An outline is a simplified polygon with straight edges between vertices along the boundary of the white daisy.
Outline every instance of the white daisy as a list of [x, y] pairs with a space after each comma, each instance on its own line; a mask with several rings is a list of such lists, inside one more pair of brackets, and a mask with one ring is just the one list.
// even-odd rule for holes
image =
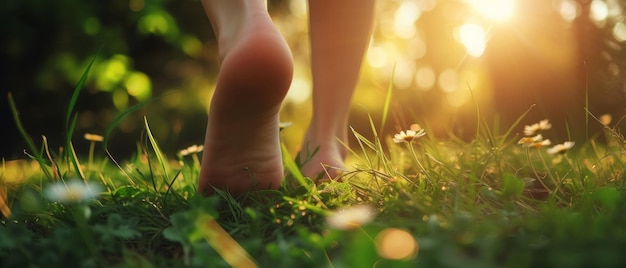
[[179, 150], [179, 155], [184, 156], [190, 155], [191, 154], [195, 154], [203, 151], [204, 148], [203, 145], [192, 145], [187, 148], [180, 151]]
[[376, 213], [372, 207], [367, 205], [357, 205], [349, 207], [343, 208], [336, 211], [329, 215], [326, 219], [330, 227], [341, 230], [346, 230], [353, 229], [368, 223], [374, 219]]
[[545, 130], [550, 129], [552, 125], [551, 124], [548, 119], [544, 119], [539, 122], [532, 125], [529, 125], [525, 126], [524, 131], [524, 135], [528, 136], [532, 136], [543, 130]]
[[417, 129], [419, 130], [409, 129], [411, 130], [402, 131], [399, 133], [394, 135], [393, 140], [394, 143], [408, 142], [412, 142], [412, 141], [425, 135], [426, 133], [424, 129]]
[[101, 185], [94, 183], [86, 183], [80, 180], [75, 179], [67, 182], [57, 182], [53, 184], [48, 185], [44, 190], [44, 194], [49, 200], [53, 201], [57, 201], [63, 203], [70, 203], [83, 201], [93, 199], [95, 199], [100, 192], [102, 192], [102, 188]]
[[571, 141], [567, 141], [561, 144], [558, 144], [547, 150], [548, 153], [551, 154], [564, 153], [568, 150], [572, 148], [574, 146], [575, 142]]

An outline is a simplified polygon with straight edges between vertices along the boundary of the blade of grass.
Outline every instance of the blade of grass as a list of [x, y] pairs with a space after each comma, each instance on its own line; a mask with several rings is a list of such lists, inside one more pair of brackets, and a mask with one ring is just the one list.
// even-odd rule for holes
[[281, 143], [281, 149], [283, 157], [283, 164], [291, 176], [293, 176], [300, 185], [304, 187], [307, 191], [311, 190], [309, 185], [306, 181], [306, 180], [304, 176], [298, 167], [295, 161], [292, 157], [284, 143]]
[[522, 119], [526, 117], [526, 116], [536, 105], [537, 104], [533, 104], [520, 116], [519, 116], [513, 124], [509, 128], [505, 133], [500, 144], [500, 145], [504, 143], [504, 142], [507, 138], [519, 124], [522, 120]]
[[476, 106], [476, 111], [477, 117], [476, 128], [475, 139], [478, 139], [480, 135], [480, 129], [481, 121], [482, 117], [480, 111], [480, 107], [477, 100], [469, 83], [467, 83], [467, 86], [475, 106]]
[[374, 136], [374, 142], [376, 146], [376, 147], [375, 151], [378, 157], [378, 161], [382, 163], [384, 170], [388, 171], [392, 170], [389, 167], [387, 156], [385, 155], [383, 149], [382, 144], [381, 142], [372, 118], [371, 115], [368, 115], [370, 126], [372, 130], [372, 132]]
[[215, 219], [208, 215], [204, 215], [198, 219], [196, 223], [196, 228], [199, 230], [203, 237], [224, 260], [227, 263], [232, 267], [237, 268], [252, 268], [257, 266], [253, 259], [244, 248], [223, 229]]
[[[155, 178], [155, 174], [153, 170], [152, 157], [149, 156], [148, 149], [148, 141], [144, 141], [145, 143], [142, 148], [146, 155], [147, 166], [148, 168], [149, 174], [149, 178], [151, 182], [153, 187], [154, 192], [158, 197], [160, 194], [160, 192], [156, 184]], [[145, 175], [144, 177], [144, 181], [146, 179]]]
[[105, 152], [109, 158], [118, 168], [125, 176], [131, 185], [136, 185], [131, 177], [121, 166], [114, 158], [111, 153], [108, 149], [108, 142], [110, 135], [115, 128], [130, 114], [143, 107], [148, 104], [152, 103], [160, 98], [160, 97], [153, 98], [144, 102], [139, 103], [119, 113], [106, 128], [104, 138], [102, 144]]
[[62, 174], [61, 173], [58, 165], [52, 156], [50, 152], [46, 136], [42, 136], [42, 145], [47, 157], [50, 162], [50, 166], [52, 170], [53, 178], [55, 181], [60, 179], [62, 178]]
[[77, 114], [75, 114], [72, 118], [71, 124], [69, 125], [68, 134], [66, 138], [66, 151], [68, 159], [73, 165], [74, 168], [82, 180], [85, 181], [86, 179], [79, 162], [79, 160], [72, 143], [71, 138], [72, 134], [74, 131], [77, 120]]
[[130, 185], [135, 186], [136, 184], [131, 177], [118, 162], [111, 154], [106, 148], [105, 151], [105, 152], [109, 158], [117, 167], [127, 179]]
[[[98, 50], [96, 54], [91, 60], [81, 76], [74, 90], [67, 108], [65, 121], [66, 131], [65, 143], [67, 150], [65, 151], [66, 155], [65, 156], [69, 159], [73, 158], [69, 149], [71, 145], [71, 141], [73, 136], [75, 127], [77, 120], [77, 114], [72, 115], [79, 95], [83, 88], [86, 81], [87, 81], [88, 75], [96, 59], [102, 50], [102, 45]], [[69, 160], [73, 162], [75, 160]]]
[[392, 68], [391, 74], [391, 78], [388, 86], [382, 114], [381, 125], [380, 129], [381, 131], [381, 135], [385, 127], [391, 101], [391, 99], [393, 88], [393, 78], [395, 74], [396, 64], [394, 64]]
[[[69, 125], [71, 116], [79, 95], [87, 79], [90, 70], [93, 64], [100, 53], [102, 49], [102, 45], [96, 53], [96, 54], [91, 60], [83, 73], [76, 86], [73, 93], [69, 103], [68, 106], [66, 114], [66, 126], [68, 126]], [[68, 133], [69, 136], [72, 133]]]
[[[351, 130], [358, 141], [363, 143], [368, 147], [373, 150], [376, 150], [377, 148], [377, 147], [374, 143], [370, 141], [365, 137], [361, 134], [357, 132], [351, 126]], [[362, 149], [364, 150], [364, 146]]]
[[112, 121], [106, 129], [105, 132], [104, 138], [102, 143], [105, 151], [108, 151], [107, 147], [108, 143], [109, 137], [112, 132], [128, 115], [145, 106], [159, 99], [161, 97], [157, 97], [151, 99], [144, 102], [142, 102], [130, 107], [127, 109], [119, 113]]
[[175, 183], [178, 177], [182, 174], [182, 170], [179, 170], [175, 175], [174, 177], [168, 185], [168, 186], [164, 195], [163, 199], [163, 203], [166, 203], [167, 198], [169, 193], [171, 192], [175, 197], [179, 197], [180, 199], [180, 195], [176, 191], [172, 191], [173, 184]]
[[370, 142], [363, 136], [360, 133], [356, 132], [354, 128], [350, 127], [350, 128], [358, 143], [361, 149], [362, 153], [366, 160], [369, 167], [373, 169], [373, 165], [369, 156], [369, 155], [365, 149], [365, 148], [364, 144], [374, 150], [374, 145]]
[[48, 169], [44, 168], [47, 164], [43, 157], [43, 153], [39, 151], [35, 145], [34, 141], [32, 139], [26, 131], [22, 124], [19, 116], [19, 112], [17, 109], [11, 93], [9, 91], [8, 96], [8, 100], [15, 124], [22, 137], [26, 143], [36, 161], [39, 163], [41, 168], [45, 174], [47, 178], [53, 179], [53, 176]]
[[73, 146], [72, 142], [70, 142], [67, 151], [68, 149], [68, 153], [71, 153], [71, 161], [76, 171], [80, 178], [84, 181], [86, 181], [86, 178], [82, 169], [79, 162], [78, 157]]
[[168, 178], [166, 164], [166, 159], [164, 155], [161, 151], [156, 140], [153, 135], [150, 129], [147, 119], [148, 118], [144, 116], [144, 125], [151, 145], [159, 163], [164, 173], [165, 178]]

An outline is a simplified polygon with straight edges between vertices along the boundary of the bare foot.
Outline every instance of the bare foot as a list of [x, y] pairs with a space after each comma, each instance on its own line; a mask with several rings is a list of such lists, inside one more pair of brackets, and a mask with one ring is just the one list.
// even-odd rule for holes
[[293, 68], [292, 58], [288, 46], [271, 21], [267, 12], [256, 12], [234, 23], [240, 23], [238, 29], [218, 39], [220, 51], [221, 63], [216, 89], [211, 102], [199, 183], [199, 192], [206, 195], [214, 194], [213, 187], [238, 195], [254, 189], [275, 189], [279, 187], [284, 176], [279, 139], [279, 121], [278, 116], [281, 104], [291, 83]]
[[[338, 141], [336, 137], [345, 137], [345, 134], [340, 136], [320, 135], [315, 135], [312, 130], [312, 128], [309, 128], [302, 145], [299, 156], [300, 160], [302, 174], [319, 183], [332, 179], [336, 179], [345, 169], [344, 161], [346, 157], [347, 151], [343, 144]], [[327, 138], [319, 138], [319, 136], [323, 136]], [[346, 137], [341, 140], [346, 140]]]

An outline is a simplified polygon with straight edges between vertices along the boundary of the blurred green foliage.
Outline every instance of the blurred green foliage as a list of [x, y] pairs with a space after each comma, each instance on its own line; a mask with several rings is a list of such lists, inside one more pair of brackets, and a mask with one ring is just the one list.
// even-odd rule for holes
[[[210, 43], [213, 39], [211, 29], [199, 1], [135, 0], [125, 1], [26, 1], [11, 0], [5, 1], [0, 9], [2, 39], [0, 55], [2, 59], [2, 93], [11, 92], [16, 100], [25, 126], [34, 136], [45, 135], [57, 146], [63, 127], [61, 116], [73, 88], [98, 48], [103, 47], [77, 105], [79, 116], [77, 133], [89, 132], [101, 134], [115, 114], [138, 102], [142, 102], [159, 95], [168, 90], [180, 91], [181, 96], [189, 95], [184, 83], [186, 72], [179, 69], [187, 68], [196, 69], [195, 75], [213, 75], [217, 63], [212, 57]], [[140, 136], [141, 124], [137, 124], [143, 115], [149, 114], [158, 119], [154, 124], [165, 131], [174, 132], [176, 124], [171, 124], [177, 118], [180, 125], [185, 116], [194, 115], [202, 126], [201, 117], [205, 114], [202, 103], [194, 103], [198, 98], [178, 98], [186, 103], [165, 104], [166, 100], [130, 117], [125, 125], [120, 128], [117, 141], [125, 146], [113, 146], [124, 154], [132, 152], [133, 144]], [[2, 157], [21, 157], [21, 145], [16, 131], [8, 131], [8, 142], [3, 142]], [[12, 120], [3, 100], [2, 115], [3, 123], [13, 130]], [[198, 127], [188, 140], [200, 142], [204, 132], [202, 127]]]
[[[369, 54], [365, 56], [361, 82], [355, 95], [350, 124], [357, 130], [369, 129], [368, 116], [372, 116], [375, 122], [381, 122], [382, 102], [391, 83], [393, 91], [385, 132], [394, 132], [418, 122], [437, 135], [453, 134], [463, 138], [473, 138], [479, 114], [490, 124], [505, 129], [532, 105], [537, 104], [526, 120], [532, 122], [545, 118], [566, 123], [555, 127], [561, 137], [587, 138], [585, 131], [602, 126], [586, 117], [586, 106], [596, 116], [606, 113], [612, 114], [615, 122], [624, 114], [625, 83], [621, 72], [626, 65], [623, 35], [619, 30], [625, 4], [602, 0], [516, 1], [515, 16], [506, 22], [493, 21], [477, 12], [470, 1], [444, 0], [395, 0], [378, 2], [377, 18]], [[206, 112], [218, 67], [213, 32], [199, 1], [150, 0], [79, 1], [7, 0], [0, 6], [0, 86], [3, 96], [0, 100], [0, 115], [5, 137], [0, 146], [0, 157], [21, 159], [24, 145], [14, 127], [5, 96], [12, 91], [25, 127], [36, 141], [44, 134], [53, 146], [62, 146], [63, 112], [78, 79], [99, 48], [104, 47], [77, 102], [77, 138], [86, 132], [101, 134], [116, 114], [137, 103], [159, 96], [159, 100], [130, 115], [114, 132], [109, 144], [113, 154], [122, 157], [134, 154], [136, 141], [141, 138], [143, 116], [147, 116], [155, 136], [167, 154], [203, 141]], [[282, 134], [290, 149], [295, 150], [310, 118], [307, 27], [306, 0], [273, 0], [269, 2], [270, 12], [293, 51], [296, 68], [293, 86], [283, 108], [283, 121], [293, 121], [293, 126]], [[459, 38], [463, 25], [473, 26], [466, 29], [485, 30], [484, 53], [470, 56], [468, 43]], [[76, 140], [78, 153], [86, 152], [88, 141]], [[602, 7], [608, 12], [606, 18], [597, 18]], [[397, 66], [392, 78], [391, 66]]]

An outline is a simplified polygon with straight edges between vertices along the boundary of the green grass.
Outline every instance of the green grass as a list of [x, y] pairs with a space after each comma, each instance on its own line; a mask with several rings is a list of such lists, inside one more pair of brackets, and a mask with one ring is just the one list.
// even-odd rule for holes
[[[604, 131], [575, 146], [564, 154], [547, 154], [546, 147], [520, 146], [523, 116], [502, 134], [481, 123], [474, 139], [468, 142], [453, 137], [439, 139], [428, 134], [411, 142], [393, 143], [391, 135], [380, 133], [372, 121], [370, 130], [351, 130], [357, 141], [350, 149], [350, 169], [340, 176], [341, 180], [315, 185], [311, 180], [302, 176], [296, 163], [284, 147], [285, 166], [289, 173], [279, 190], [251, 192], [237, 199], [222, 191], [209, 198], [196, 194], [200, 155], [196, 151], [171, 157], [163, 153], [151, 132], [148, 118], [144, 120], [145, 136], [139, 138], [137, 155], [131, 159], [117, 160], [106, 151], [99, 156], [92, 150], [83, 156], [74, 151], [71, 141], [75, 118], [72, 114], [75, 96], [67, 112], [67, 149], [59, 152], [50, 151], [44, 138], [38, 146], [21, 126], [17, 106], [9, 99], [17, 125], [27, 142], [29, 159], [0, 163], [0, 263], [2, 267], [220, 267], [256, 265], [262, 267], [618, 267], [626, 265], [626, 212], [625, 181], [626, 142], [615, 126], [605, 126]], [[95, 197], [82, 200], [59, 202], [50, 197], [50, 190], [59, 185], [70, 188], [76, 179], [82, 185], [100, 189]], [[353, 216], [353, 224], [342, 228], [330, 224], [329, 220], [338, 215]], [[371, 209], [371, 214], [336, 212], [365, 205]], [[111, 132], [135, 107], [120, 114], [106, 132]], [[78, 199], [83, 190], [67, 197]], [[371, 131], [372, 139], [366, 139], [366, 131]]]

